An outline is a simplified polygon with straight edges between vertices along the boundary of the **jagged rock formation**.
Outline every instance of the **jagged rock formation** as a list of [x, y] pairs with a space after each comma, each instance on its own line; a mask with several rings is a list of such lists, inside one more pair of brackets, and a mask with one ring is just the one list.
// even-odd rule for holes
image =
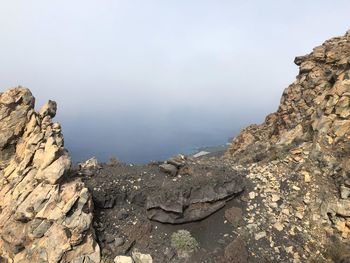
[[[234, 139], [226, 154], [228, 158], [234, 165], [243, 164], [248, 171], [248, 178], [255, 187], [249, 193], [247, 204], [248, 205], [245, 229], [255, 237], [247, 243], [253, 251], [255, 246], [263, 246], [267, 243], [266, 249], [261, 251], [259, 257], [280, 262], [311, 262], [329, 262], [324, 259], [329, 236], [335, 235], [345, 242], [350, 239], [350, 168], [349, 163], [350, 147], [350, 30], [344, 36], [332, 38], [316, 48], [306, 56], [296, 57], [295, 62], [299, 67], [299, 74], [294, 82], [284, 91], [277, 111], [267, 116], [264, 123], [247, 127]], [[341, 255], [337, 255], [337, 262], [349, 262], [349, 253], [343, 251]]]
[[[348, 154], [349, 150], [347, 146], [350, 130], [350, 71], [350, 31], [345, 36], [333, 38], [313, 49], [313, 52], [306, 56], [296, 57], [295, 62], [300, 68], [300, 72], [294, 83], [284, 90], [278, 110], [267, 116], [265, 122], [259, 125], [252, 125], [244, 129], [233, 141], [227, 155], [242, 163], [246, 162], [257, 161], [263, 158], [263, 152], [274, 150], [292, 144], [292, 147], [303, 142], [313, 143], [314, 155], [320, 154], [326, 158], [338, 158]], [[252, 152], [253, 148], [256, 154], [248, 156], [244, 153]]]
[[244, 129], [233, 141], [226, 155], [242, 163], [248, 163], [254, 161], [259, 161], [274, 153], [280, 152], [284, 149], [290, 149], [307, 142], [311, 150], [310, 157], [322, 165], [335, 166], [342, 171], [345, 181], [350, 170], [347, 160], [350, 154], [349, 142], [350, 136], [350, 31], [345, 36], [332, 38], [321, 45], [313, 49], [313, 52], [305, 56], [296, 57], [295, 63], [300, 66], [300, 72], [295, 82], [290, 85], [283, 93], [278, 111], [267, 116], [265, 122], [259, 125], [252, 125]]
[[93, 204], [87, 189], [82, 182], [69, 176], [71, 161], [69, 154], [64, 148], [64, 142], [60, 125], [52, 122], [57, 106], [55, 102], [49, 101], [38, 113], [34, 109], [35, 99], [27, 88], [17, 87], [0, 94], [0, 253], [0, 262], [92, 262], [100, 262], [100, 254], [99, 247], [93, 238], [92, 219]]

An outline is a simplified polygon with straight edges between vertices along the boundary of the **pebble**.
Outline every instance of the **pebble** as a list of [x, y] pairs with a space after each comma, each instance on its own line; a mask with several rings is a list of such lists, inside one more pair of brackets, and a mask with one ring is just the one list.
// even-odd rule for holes
[[299, 212], [296, 212], [295, 215], [297, 218], [301, 220], [302, 218], [303, 220], [303, 214]]
[[274, 228], [278, 230], [278, 231], [282, 231], [284, 227], [284, 225], [279, 222], [278, 222], [274, 224]]
[[252, 199], [254, 199], [256, 197], [256, 193], [254, 192], [250, 192], [249, 194], [249, 198]]
[[287, 215], [291, 214], [290, 213], [288, 208], [284, 208], [282, 211], [283, 214]]
[[286, 246], [285, 251], [288, 253], [293, 253], [293, 247], [291, 246], [287, 247]]
[[304, 181], [307, 183], [311, 182], [311, 177], [309, 173], [305, 171], [301, 172], [301, 173], [304, 177]]
[[276, 202], [280, 200], [280, 196], [276, 194], [272, 194], [272, 202]]
[[299, 191], [301, 189], [297, 186], [293, 185], [292, 188], [294, 190]]
[[257, 233], [255, 236], [255, 240], [257, 240], [257, 241], [261, 239], [262, 238], [266, 237], [266, 235], [267, 235], [265, 231], [264, 231]]

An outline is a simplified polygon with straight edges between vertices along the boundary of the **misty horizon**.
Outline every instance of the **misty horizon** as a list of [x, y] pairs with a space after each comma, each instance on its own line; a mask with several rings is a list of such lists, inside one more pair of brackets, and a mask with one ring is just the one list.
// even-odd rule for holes
[[336, 1], [330, 9], [328, 1], [286, 1], [282, 3], [275, 1], [258, 2], [228, 1], [217, 2], [209, 1], [178, 1], [174, 2], [152, 1], [50, 1], [36, 0], [3, 2], [0, 11], [0, 31], [2, 38], [0, 47], [2, 79], [0, 78], [1, 91], [19, 85], [29, 88], [37, 99], [36, 106], [37, 110], [49, 99], [58, 102], [58, 111], [55, 121], [61, 122], [66, 146], [76, 162], [95, 156], [103, 162], [113, 155], [123, 161], [141, 163], [166, 158], [177, 153], [190, 151], [198, 147], [224, 144], [247, 125], [262, 122], [267, 114], [276, 111], [283, 90], [294, 81], [299, 69], [293, 62], [295, 56], [304, 55], [328, 38], [344, 34], [349, 28], [348, 13], [350, 1]]

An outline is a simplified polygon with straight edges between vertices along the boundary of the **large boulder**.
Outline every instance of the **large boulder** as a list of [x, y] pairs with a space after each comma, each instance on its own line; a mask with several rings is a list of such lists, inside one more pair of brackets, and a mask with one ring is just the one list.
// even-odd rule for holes
[[202, 219], [212, 214], [224, 206], [226, 202], [240, 193], [244, 190], [244, 184], [242, 176], [233, 170], [225, 174], [218, 168], [212, 166], [213, 172], [217, 171], [217, 174], [199, 175], [184, 177], [177, 181], [169, 180], [163, 182], [162, 187], [156, 191], [152, 191], [147, 197], [146, 206], [148, 218], [159, 222], [176, 224], [197, 221]]
[[93, 238], [94, 234], [92, 224], [93, 203], [87, 189], [81, 181], [70, 176], [71, 159], [63, 144], [63, 138], [60, 125], [52, 122], [57, 106], [55, 102], [50, 101], [37, 113], [34, 109], [34, 98], [29, 90], [21, 87], [17, 87], [0, 94], [0, 253], [0, 259], [11, 262], [77, 262], [100, 262], [100, 254], [99, 247]]

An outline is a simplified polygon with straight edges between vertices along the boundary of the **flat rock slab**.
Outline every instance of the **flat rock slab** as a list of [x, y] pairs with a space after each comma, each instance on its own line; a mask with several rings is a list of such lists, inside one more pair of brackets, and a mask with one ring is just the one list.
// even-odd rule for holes
[[155, 191], [150, 192], [147, 198], [146, 206], [148, 219], [155, 220], [164, 223], [169, 223], [176, 224], [197, 221], [202, 219], [208, 216], [224, 206], [226, 201], [238, 194], [244, 190], [244, 186], [242, 178], [237, 172], [231, 171], [228, 173], [223, 173], [215, 167], [213, 167], [211, 173], [184, 177], [177, 181], [169, 180], [163, 183], [162, 187]]

